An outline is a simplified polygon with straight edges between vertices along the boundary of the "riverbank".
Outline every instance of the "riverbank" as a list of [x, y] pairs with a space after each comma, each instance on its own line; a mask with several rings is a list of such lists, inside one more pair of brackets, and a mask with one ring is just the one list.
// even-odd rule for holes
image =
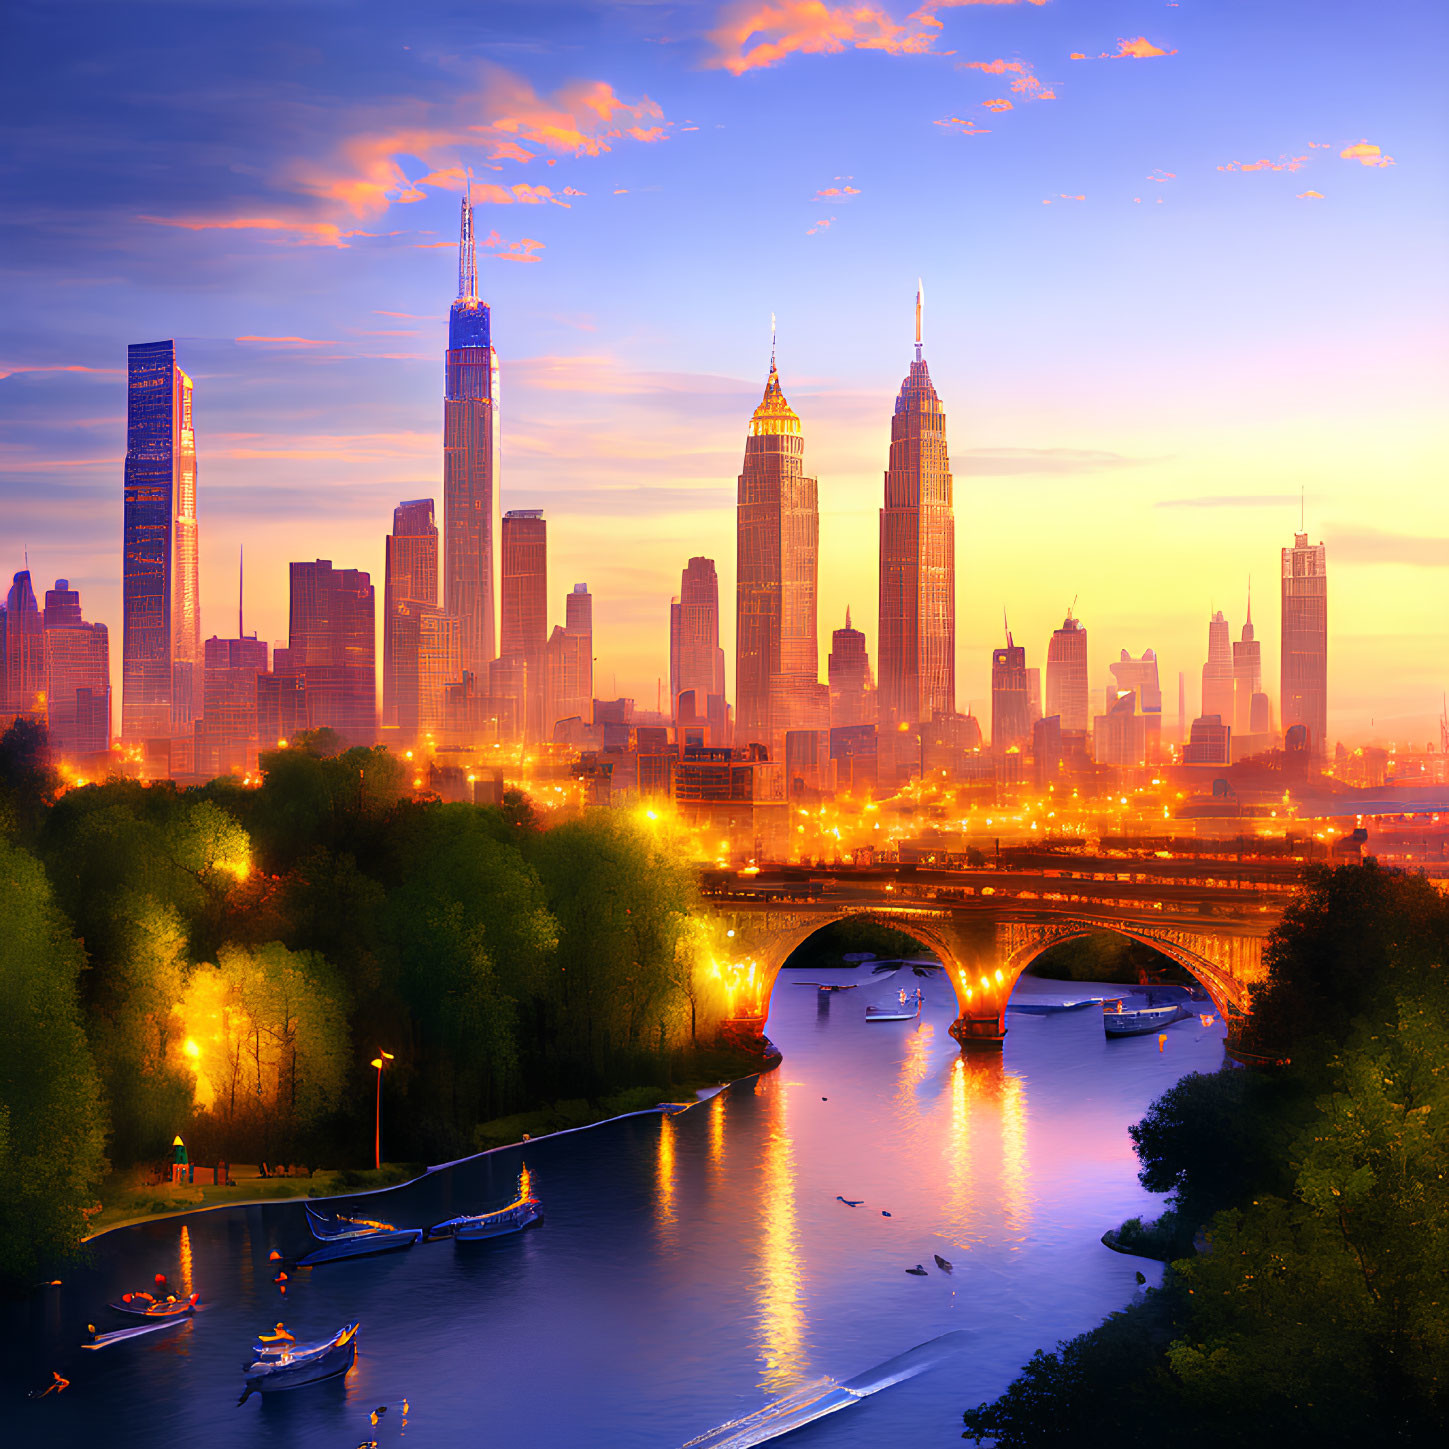
[[741, 1052], [714, 1050], [695, 1053], [679, 1078], [666, 1085], [643, 1085], [597, 1099], [568, 1099], [482, 1123], [474, 1131], [475, 1152], [454, 1162], [436, 1165], [384, 1163], [381, 1169], [316, 1169], [309, 1175], [263, 1178], [255, 1165], [233, 1164], [231, 1185], [145, 1183], [143, 1168], [113, 1174], [102, 1187], [102, 1209], [92, 1217], [83, 1244], [122, 1228], [224, 1208], [266, 1205], [289, 1200], [352, 1197], [399, 1187], [474, 1156], [648, 1112], [688, 1108], [730, 1086], [777, 1066], [780, 1058], [760, 1059]]

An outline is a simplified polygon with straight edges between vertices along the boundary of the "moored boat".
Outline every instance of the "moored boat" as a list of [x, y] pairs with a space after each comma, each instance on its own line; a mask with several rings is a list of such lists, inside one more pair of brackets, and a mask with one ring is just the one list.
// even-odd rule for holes
[[912, 1000], [903, 990], [899, 1004], [879, 1006], [866, 1006], [866, 1020], [876, 1022], [913, 1020], [919, 1018], [923, 1000], [923, 994], [918, 987]]
[[429, 1239], [451, 1237], [460, 1242], [475, 1241], [502, 1236], [521, 1231], [542, 1221], [543, 1215], [541, 1202], [536, 1198], [524, 1194], [505, 1207], [487, 1213], [463, 1215], [441, 1222], [428, 1230]]
[[297, 1260], [297, 1267], [307, 1267], [331, 1261], [378, 1254], [412, 1247], [424, 1237], [423, 1229], [414, 1228], [400, 1229], [391, 1224], [339, 1214], [323, 1214], [306, 1205], [307, 1224], [320, 1246]]
[[353, 1323], [329, 1339], [310, 1343], [290, 1343], [281, 1348], [256, 1346], [253, 1360], [244, 1370], [247, 1391], [267, 1392], [299, 1387], [347, 1373], [355, 1360], [358, 1323]]
[[161, 1301], [146, 1293], [129, 1293], [108, 1304], [114, 1311], [150, 1319], [164, 1319], [177, 1318], [194, 1312], [198, 1301], [198, 1295], [194, 1293], [185, 1299], [168, 1298]]
[[131, 1327], [104, 1333], [95, 1332], [92, 1326], [93, 1337], [81, 1345], [82, 1350], [97, 1351], [136, 1338], [147, 1336], [176, 1327], [186, 1321], [181, 1315], [171, 1315], [153, 1323], [145, 1323]]
[[1119, 1001], [1103, 1007], [1103, 1020], [1105, 1035], [1109, 1038], [1122, 1037], [1152, 1033], [1193, 1014], [1176, 1002], [1165, 1005], [1151, 1005], [1129, 1009], [1123, 1002]]

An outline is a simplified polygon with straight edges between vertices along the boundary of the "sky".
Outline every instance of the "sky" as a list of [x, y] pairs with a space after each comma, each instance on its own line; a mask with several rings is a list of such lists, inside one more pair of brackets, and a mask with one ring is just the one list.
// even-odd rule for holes
[[288, 561], [322, 557], [381, 576], [384, 537], [398, 500], [441, 496], [442, 369], [463, 176], [471, 171], [502, 382], [502, 506], [546, 509], [553, 623], [576, 581], [595, 593], [596, 695], [628, 694], [650, 709], [667, 670], [669, 599], [691, 554], [718, 560], [725, 651], [733, 678], [734, 499], [746, 428], [767, 371], [773, 313], [784, 392], [803, 421], [807, 471], [820, 480], [820, 668], [848, 605], [875, 658], [878, 521], [893, 399], [910, 362], [917, 278], [925, 281], [925, 354], [945, 408], [955, 484], [959, 706], [989, 717], [990, 654], [1006, 618], [1034, 666], [1072, 602], [1088, 630], [1094, 689], [1122, 648], [1158, 651], [1169, 719], [1183, 669], [1193, 712], [1213, 609], [1241, 628], [1250, 577], [1267, 687], [1277, 702], [1279, 553], [1299, 524], [1329, 549], [1330, 732], [1352, 740], [1424, 744], [1449, 681], [1449, 554], [1446, 158], [1449, 12], [1433, 0], [1272, 0], [702, 0], [698, 3], [424, 0], [396, 3], [10, 0], [0, 83], [0, 572], [30, 564], [38, 593], [64, 575], [111, 630], [117, 684], [126, 344], [172, 337], [195, 384], [203, 634], [235, 635], [238, 547], [246, 548], [246, 631], [286, 638]]

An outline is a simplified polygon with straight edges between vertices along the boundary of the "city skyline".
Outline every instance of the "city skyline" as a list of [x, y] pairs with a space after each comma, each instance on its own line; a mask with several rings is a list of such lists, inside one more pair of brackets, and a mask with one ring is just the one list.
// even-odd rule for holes
[[[609, 37], [594, 6], [595, 51], [518, 61], [529, 18], [505, 11], [496, 30], [455, 35], [469, 78], [438, 83], [435, 20], [418, 19], [403, 63], [390, 22], [344, 41], [398, 80], [485, 127], [401, 141], [349, 113], [311, 138], [260, 134], [261, 154], [280, 158], [250, 194], [203, 176], [183, 198], [126, 169], [126, 201], [99, 185], [83, 330], [54, 301], [44, 279], [77, 270], [79, 242], [36, 216], [45, 156], [64, 153], [66, 128], [25, 148], [32, 237], [12, 258], [20, 296], [0, 387], [10, 444], [0, 465], [0, 509], [36, 580], [70, 577], [109, 631], [118, 716], [122, 631], [117, 568], [120, 388], [128, 342], [171, 335], [197, 388], [202, 634], [228, 605], [234, 542], [253, 558], [250, 618], [264, 639], [286, 637], [286, 563], [328, 556], [382, 577], [385, 520], [400, 498], [443, 498], [436, 392], [464, 169], [473, 167], [482, 291], [503, 346], [501, 506], [547, 508], [555, 577], [591, 579], [602, 671], [644, 704], [667, 673], [667, 600], [688, 557], [715, 556], [726, 597], [733, 566], [725, 546], [741, 420], [754, 399], [768, 311], [780, 312], [782, 353], [821, 489], [820, 657], [847, 605], [878, 660], [874, 525], [916, 274], [932, 293], [932, 379], [951, 412], [957, 493], [972, 498], [972, 530], [958, 539], [957, 706], [984, 715], [1001, 603], [1035, 666], [1073, 594], [1089, 631], [1093, 689], [1123, 646], [1190, 674], [1191, 717], [1201, 668], [1201, 620], [1267, 571], [1293, 532], [1305, 488], [1311, 539], [1327, 542], [1335, 571], [1329, 735], [1420, 743], [1436, 731], [1444, 658], [1446, 505], [1428, 490], [1442, 433], [1428, 409], [1443, 380], [1442, 356], [1425, 342], [1443, 311], [1443, 283], [1426, 264], [1444, 236], [1427, 109], [1368, 65], [1443, 20], [1412, 5], [1350, 43], [1305, 6], [1257, 20], [1125, 11], [1088, 44], [1085, 18], [1054, 5], [940, 8], [941, 34], [922, 52], [785, 45], [774, 64], [722, 65], [715, 6], [683, 18], [679, 40], [653, 47], [633, 15]], [[708, 230], [750, 185], [773, 218], [767, 267], [716, 255]], [[611, 96], [664, 115], [590, 112], [569, 78], [608, 75]], [[204, 17], [144, 39], [176, 57], [214, 44]], [[1279, 675], [1277, 602], [1267, 591], [1257, 612], [1264, 678]], [[912, 195], [929, 199], [907, 247], [883, 240]], [[1097, 62], [1118, 29], [1162, 52]], [[1228, 121], [1208, 101], [1230, 72], [1241, 104]], [[590, 144], [541, 141], [545, 109]], [[1014, 84], [1047, 75], [1056, 99], [1035, 105]], [[259, 63], [242, 45], [218, 63], [240, 76]], [[733, 617], [726, 607], [721, 630], [733, 698]], [[807, 114], [831, 120], [836, 139], [800, 130]], [[1103, 145], [1061, 144], [1089, 121]], [[1286, 92], [1269, 78], [1286, 57], [1296, 79]], [[868, 118], [849, 119], [861, 86], [872, 90]], [[790, 143], [758, 151], [772, 125]], [[1344, 284], [1371, 269], [1371, 290]]]

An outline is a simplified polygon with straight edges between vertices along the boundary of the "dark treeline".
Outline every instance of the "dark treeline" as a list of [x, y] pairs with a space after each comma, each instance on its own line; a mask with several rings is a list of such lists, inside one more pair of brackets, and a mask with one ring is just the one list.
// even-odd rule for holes
[[76, 1240], [105, 1170], [163, 1159], [180, 1131], [196, 1160], [371, 1165], [375, 1076], [368, 1063], [382, 1048], [392, 1053], [383, 1082], [385, 1154], [394, 1161], [436, 1161], [475, 1149], [482, 1122], [564, 1099], [597, 1102], [630, 1087], [669, 1086], [712, 1045], [725, 1007], [692, 906], [693, 875], [623, 817], [601, 812], [544, 829], [524, 796], [511, 793], [499, 809], [413, 800], [402, 763], [381, 748], [339, 751], [326, 731], [264, 756], [259, 789], [223, 780], [192, 790], [120, 780], [58, 794], [39, 728], [19, 722], [0, 741], [0, 1275], [20, 1279]]
[[1035, 1357], [1001, 1399], [966, 1413], [967, 1437], [1009, 1449], [1048, 1446], [1176, 1446], [1443, 1444], [1449, 1424], [1449, 902], [1425, 878], [1364, 865], [1314, 871], [1269, 942], [1267, 981], [1253, 991], [1253, 1010], [1236, 1041], [1243, 1056], [1266, 1064], [1184, 1077], [1131, 1130], [1146, 1188], [1168, 1194], [1168, 1211], [1154, 1230], [1135, 1233], [1173, 1259], [1163, 1286], [1084, 1336]]

